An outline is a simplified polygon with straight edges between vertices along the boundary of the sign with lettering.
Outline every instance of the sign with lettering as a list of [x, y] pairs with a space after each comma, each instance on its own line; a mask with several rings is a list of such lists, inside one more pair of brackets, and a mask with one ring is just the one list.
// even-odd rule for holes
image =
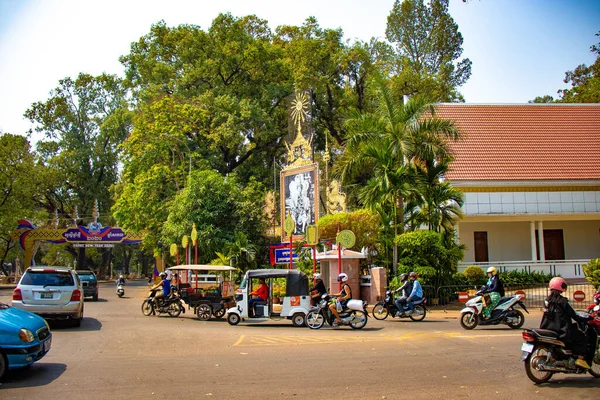
[[121, 228], [108, 227], [104, 227], [98, 230], [92, 230], [83, 226], [79, 226], [75, 228], [70, 228], [61, 234], [65, 238], [66, 242], [80, 242], [98, 243], [96, 242], [105, 243], [120, 243], [124, 239], [126, 235]]
[[[290, 249], [288, 248], [282, 248], [280, 249], [276, 249], [274, 250], [275, 256], [275, 263], [278, 264], [289, 264], [290, 256], [289, 257]], [[299, 254], [293, 253], [292, 256], [293, 261], [297, 260]]]

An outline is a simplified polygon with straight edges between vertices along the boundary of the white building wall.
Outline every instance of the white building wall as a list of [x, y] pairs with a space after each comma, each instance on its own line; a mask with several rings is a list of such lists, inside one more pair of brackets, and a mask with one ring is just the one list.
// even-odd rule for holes
[[545, 214], [594, 213], [600, 212], [600, 191], [552, 191], [548, 192], [465, 192], [463, 211], [468, 215], [509, 214]]
[[[490, 261], [518, 261], [531, 260], [530, 226], [528, 221], [519, 221], [517, 222], [460, 222], [459, 226], [460, 242], [467, 246], [463, 262], [474, 262], [474, 231], [487, 231], [488, 239], [488, 255]], [[589, 221], [543, 221], [543, 230], [562, 229], [565, 251], [565, 259], [591, 259], [600, 257], [600, 220], [593, 220]]]

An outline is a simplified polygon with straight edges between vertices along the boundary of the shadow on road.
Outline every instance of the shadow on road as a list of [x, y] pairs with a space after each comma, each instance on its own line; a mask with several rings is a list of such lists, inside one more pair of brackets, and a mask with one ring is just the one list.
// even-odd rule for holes
[[75, 331], [75, 332], [88, 331], [98, 331], [102, 329], [102, 323], [94, 318], [88, 317], [84, 317], [80, 327], [73, 327], [71, 320], [64, 320], [48, 321], [50, 326], [52, 330], [60, 330], [64, 332]]
[[22, 388], [49, 385], [49, 384], [58, 378], [65, 372], [67, 365], [58, 363], [45, 363], [41, 361], [26, 368], [16, 370], [8, 371], [2, 383], [2, 388]]
[[99, 302], [106, 302], [109, 301], [103, 298], [99, 298], [96, 300], [90, 299], [88, 298], [83, 301], [87, 302], [85, 303], [90, 302], [94, 303]]
[[553, 378], [547, 383], [535, 386], [541, 387], [556, 388], [554, 389], [562, 388], [566, 389], [571, 388], [598, 388], [598, 378], [595, 378], [589, 375], [578, 377], [569, 377]]

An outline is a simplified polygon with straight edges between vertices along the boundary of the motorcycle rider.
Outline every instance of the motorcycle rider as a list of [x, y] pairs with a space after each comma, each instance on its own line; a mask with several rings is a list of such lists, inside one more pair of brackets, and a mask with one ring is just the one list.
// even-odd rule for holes
[[327, 292], [325, 286], [321, 277], [320, 273], [316, 273], [312, 276], [315, 280], [315, 285], [311, 288], [309, 289], [309, 293], [314, 291], [318, 292], [317, 293], [311, 296], [311, 300], [315, 305], [321, 299], [322, 295], [326, 293]]
[[337, 281], [342, 283], [342, 287], [340, 293], [331, 296], [337, 298], [336, 302], [329, 305], [329, 307], [336, 319], [332, 325], [337, 326], [341, 323], [341, 319], [337, 310], [337, 302], [341, 303], [342, 309], [346, 306], [347, 301], [352, 299], [352, 291], [350, 286], [346, 283], [348, 280], [348, 275], [345, 273], [340, 273], [338, 276]]
[[576, 365], [585, 369], [590, 369], [589, 365], [582, 355], [586, 353], [587, 341], [586, 335], [578, 328], [577, 324], [572, 324], [571, 319], [580, 323], [586, 320], [579, 316], [574, 310], [567, 299], [560, 294], [567, 290], [567, 282], [561, 277], [553, 277], [549, 283], [550, 295], [546, 298], [544, 312], [540, 325], [540, 329], [547, 329], [556, 332], [561, 340], [565, 343], [566, 347], [573, 352], [574, 357], [577, 357]]
[[489, 294], [489, 300], [487, 305], [483, 308], [482, 313], [485, 319], [490, 317], [492, 311], [497, 305], [504, 294], [504, 290], [502, 282], [499, 278], [497, 268], [492, 266], [487, 269], [487, 274], [489, 278], [486, 287], [483, 291], [483, 294]]
[[159, 292], [155, 295], [154, 300], [157, 307], [160, 307], [165, 298], [167, 298], [170, 294], [170, 281], [166, 279], [168, 275], [164, 271], [159, 274], [160, 279], [162, 280], [152, 287], [151, 290], [154, 290], [162, 287], [162, 291]]
[[418, 280], [418, 275], [414, 272], [410, 272], [409, 277], [412, 284], [412, 289], [408, 298], [407, 299], [407, 305], [409, 309], [406, 313], [408, 316], [414, 312], [414, 302], [421, 300], [423, 297], [423, 291], [419, 281]]
[[412, 283], [408, 280], [408, 276], [405, 272], [400, 275], [400, 282], [404, 282], [398, 289], [394, 291], [394, 293], [398, 292], [402, 293], [400, 297], [396, 298], [395, 303], [398, 310], [398, 315], [405, 314], [405, 306], [407, 303], [407, 299], [412, 291]]
[[124, 285], [125, 281], [125, 280], [122, 274], [121, 274], [117, 280], [117, 282], [116, 280], [117, 286], [122, 285]]

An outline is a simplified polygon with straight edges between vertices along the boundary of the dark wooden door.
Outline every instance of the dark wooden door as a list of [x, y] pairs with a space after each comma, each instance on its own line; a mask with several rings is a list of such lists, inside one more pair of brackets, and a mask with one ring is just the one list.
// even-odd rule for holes
[[474, 242], [475, 262], [488, 262], [489, 260], [488, 251], [488, 247], [487, 232], [474, 232]]
[[546, 260], [564, 260], [565, 256], [563, 234], [563, 230], [559, 229], [554, 230], [544, 230], [544, 244], [545, 250]]

